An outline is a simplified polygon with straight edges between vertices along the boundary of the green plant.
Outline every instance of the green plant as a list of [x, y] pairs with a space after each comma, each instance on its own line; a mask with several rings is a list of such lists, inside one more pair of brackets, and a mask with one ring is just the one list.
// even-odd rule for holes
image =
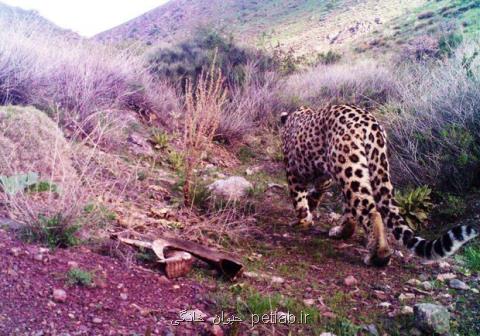
[[342, 56], [342, 55], [336, 52], [330, 50], [326, 53], [318, 53], [316, 59], [316, 63], [319, 64], [323, 64], [327, 65], [332, 64], [339, 62]]
[[250, 160], [255, 158], [256, 157], [256, 153], [248, 146], [244, 145], [239, 148], [237, 156], [242, 163], [248, 163]]
[[455, 49], [463, 42], [463, 35], [455, 32], [451, 33], [443, 36], [439, 39], [438, 46], [440, 56], [444, 56], [451, 57], [454, 53]]
[[168, 148], [170, 137], [168, 133], [162, 130], [157, 129], [153, 129], [151, 139], [157, 149], [164, 149]]
[[67, 281], [70, 285], [74, 285], [91, 286], [93, 281], [93, 275], [91, 272], [84, 270], [80, 268], [71, 268], [67, 273]]
[[37, 193], [41, 192], [51, 192], [58, 193], [58, 189], [57, 185], [51, 182], [47, 181], [40, 181], [28, 187], [28, 191]]
[[424, 225], [425, 220], [428, 218], [429, 213], [433, 207], [430, 196], [431, 194], [431, 189], [427, 186], [423, 186], [415, 189], [404, 192], [399, 192], [396, 196], [396, 200], [400, 209], [400, 213], [411, 228], [415, 230]]
[[463, 255], [466, 266], [472, 271], [475, 272], [480, 272], [480, 244], [476, 244], [466, 247]]
[[444, 201], [441, 207], [438, 207], [437, 211], [440, 216], [445, 217], [449, 219], [455, 219], [461, 217], [465, 213], [467, 206], [465, 200], [461, 197], [450, 194], [448, 194], [444, 197]]
[[33, 172], [30, 172], [26, 174], [19, 174], [8, 176], [0, 175], [0, 186], [3, 191], [7, 194], [12, 196], [22, 191], [26, 188], [34, 185], [38, 183], [39, 177], [37, 173]]
[[80, 240], [76, 237], [76, 233], [80, 230], [81, 226], [79, 225], [69, 225], [67, 219], [62, 216], [62, 214], [57, 214], [51, 217], [47, 217], [43, 215], [39, 215], [37, 225], [26, 227], [22, 233], [22, 237], [28, 241], [32, 242], [35, 241], [44, 243], [52, 248], [73, 246], [79, 244]]
[[168, 154], [167, 160], [174, 170], [178, 172], [182, 171], [184, 166], [184, 155], [180, 152], [174, 151], [176, 150], [170, 150]]

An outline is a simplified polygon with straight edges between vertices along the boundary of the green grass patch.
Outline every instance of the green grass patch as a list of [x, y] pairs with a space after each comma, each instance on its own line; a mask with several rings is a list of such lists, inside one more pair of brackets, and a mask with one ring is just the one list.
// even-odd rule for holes
[[94, 276], [91, 272], [84, 270], [80, 268], [71, 268], [67, 273], [67, 283], [70, 285], [92, 286]]

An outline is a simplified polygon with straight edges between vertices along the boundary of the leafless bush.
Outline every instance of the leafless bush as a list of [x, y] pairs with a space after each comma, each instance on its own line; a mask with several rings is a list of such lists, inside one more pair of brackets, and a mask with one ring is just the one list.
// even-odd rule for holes
[[143, 65], [143, 61], [135, 49], [116, 50], [81, 39], [73, 39], [53, 32], [34, 22], [30, 24], [23, 22], [9, 24], [0, 20], [0, 92], [0, 103], [4, 104], [8, 103], [28, 105], [34, 105], [46, 111], [53, 110], [62, 111], [60, 122], [65, 126], [81, 123], [86, 127], [93, 126], [83, 123], [89, 116], [101, 110], [121, 109], [129, 109], [151, 119], [165, 119], [164, 113], [179, 108], [174, 90], [165, 84], [153, 82]]
[[456, 51], [452, 58], [426, 65], [412, 64], [398, 80], [400, 98], [389, 103], [384, 109], [389, 112], [386, 119], [389, 124], [390, 143], [393, 150], [395, 175], [399, 182], [422, 184], [426, 183], [456, 190], [465, 190], [479, 182], [480, 164], [480, 94], [478, 88], [480, 76], [480, 63], [473, 45], [466, 45]]
[[185, 114], [184, 137], [184, 178], [185, 178], [183, 191], [185, 204], [188, 206], [192, 205], [191, 194], [192, 196], [193, 175], [201, 160], [202, 155], [211, 143], [217, 130], [227, 93], [223, 86], [223, 78], [220, 70], [215, 67], [214, 61], [209, 71], [201, 74], [197, 81], [195, 89], [192, 82], [187, 83], [185, 95]]
[[391, 71], [384, 67], [372, 61], [366, 61], [352, 65], [344, 64], [320, 65], [308, 71], [290, 76], [286, 80], [284, 91], [284, 97], [286, 104], [293, 108], [295, 108], [301, 105], [324, 106], [329, 104], [346, 103], [356, 104], [366, 107], [374, 107], [385, 103], [391, 96], [395, 96], [397, 92], [396, 84]]
[[408, 60], [413, 61], [425, 61], [430, 60], [438, 56], [439, 50], [439, 43], [438, 38], [431, 36], [426, 35], [422, 35], [415, 38], [410, 41], [405, 45], [400, 57], [402, 61]]
[[230, 98], [222, 112], [218, 129], [215, 138], [230, 144], [241, 141], [245, 136], [260, 126], [265, 126], [275, 122], [276, 113], [280, 105], [280, 99], [279, 80], [275, 73], [266, 73], [261, 78], [255, 75], [257, 68], [254, 63], [249, 63], [245, 70], [246, 78], [244, 84], [235, 86], [230, 89]]

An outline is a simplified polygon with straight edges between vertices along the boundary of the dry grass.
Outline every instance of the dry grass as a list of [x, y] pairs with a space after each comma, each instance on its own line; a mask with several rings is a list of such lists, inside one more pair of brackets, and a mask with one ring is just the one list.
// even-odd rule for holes
[[257, 75], [258, 69], [255, 63], [249, 63], [245, 68], [245, 83], [230, 88], [230, 97], [222, 112], [218, 129], [215, 138], [220, 141], [229, 144], [235, 144], [241, 142], [245, 136], [250, 135], [260, 126], [267, 126], [276, 123], [276, 114], [281, 109], [280, 88], [280, 80], [277, 74], [273, 72], [265, 73], [261, 76]]
[[116, 50], [81, 39], [62, 35], [47, 29], [37, 22], [5, 22], [0, 20], [0, 38], [2, 42], [0, 46], [0, 103], [5, 104], [10, 103], [15, 104], [34, 105], [46, 111], [60, 111], [60, 123], [64, 126], [74, 127], [81, 124], [88, 129], [91, 125], [84, 122], [91, 115], [101, 111], [118, 110], [132, 110], [149, 119], [164, 119], [168, 111], [178, 111], [178, 101], [174, 90], [166, 84], [154, 82], [148, 75], [137, 49]]
[[213, 62], [210, 70], [201, 74], [197, 82], [195, 88], [192, 82], [187, 83], [185, 101], [184, 150], [183, 154], [184, 160], [184, 183], [183, 192], [185, 205], [192, 206], [192, 188], [194, 184], [194, 171], [198, 166], [207, 148], [211, 143], [219, 125], [222, 109], [226, 101], [227, 93], [223, 86], [223, 78], [220, 70], [215, 67], [215, 62]]
[[480, 94], [478, 88], [478, 81], [480, 77], [480, 57], [473, 58], [476, 44], [467, 44], [457, 50], [451, 58], [429, 64], [418, 64], [410, 65], [397, 80], [399, 89], [399, 99], [392, 100], [384, 109], [387, 114], [390, 142], [393, 150], [395, 175], [400, 182], [407, 183], [435, 185], [454, 190], [465, 190], [479, 183], [478, 176], [480, 165], [479, 157], [480, 153]]
[[300, 105], [323, 106], [330, 104], [346, 103], [355, 104], [365, 107], [377, 107], [387, 101], [391, 96], [395, 96], [397, 91], [396, 83], [391, 70], [373, 61], [369, 60], [354, 64], [346, 64], [320, 65], [314, 68], [287, 78], [284, 90], [284, 97], [286, 104], [292, 108], [296, 108]]

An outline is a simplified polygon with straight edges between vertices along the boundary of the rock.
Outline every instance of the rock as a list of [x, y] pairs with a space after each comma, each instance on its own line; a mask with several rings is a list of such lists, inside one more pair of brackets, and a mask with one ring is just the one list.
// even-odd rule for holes
[[100, 318], [96, 317], [92, 319], [92, 322], [96, 324], [100, 324], [104, 321]]
[[414, 278], [409, 280], [408, 279], [407, 284], [414, 286], [419, 286], [423, 283], [419, 280], [417, 279], [415, 279]]
[[33, 255], [33, 259], [36, 261], [40, 261], [41, 263], [43, 260], [43, 256], [44, 258], [43, 254], [39, 253], [37, 253]]
[[319, 335], [320, 336], [337, 336], [335, 334], [328, 332], [324, 332]]
[[402, 302], [409, 300], [415, 299], [415, 294], [411, 293], [403, 293], [399, 295], [398, 299]]
[[79, 266], [79, 264], [75, 261], [68, 261], [68, 263], [67, 264], [70, 269], [73, 268], [78, 268]]
[[249, 176], [253, 175], [261, 171], [261, 167], [256, 166], [258, 167], [247, 168], [245, 171], [246, 175]]
[[15, 248], [11, 248], [10, 251], [11, 254], [16, 257], [20, 256], [22, 252], [20, 248], [13, 247]]
[[383, 291], [378, 290], [374, 290], [374, 293], [373, 293], [376, 298], [380, 300], [386, 300], [387, 298], [387, 296], [385, 292]]
[[272, 276], [271, 279], [271, 281], [272, 283], [281, 284], [285, 282], [285, 279], [281, 277], [276, 276]]
[[410, 306], [403, 306], [401, 309], [400, 313], [404, 315], [410, 315], [414, 313], [414, 309]]
[[120, 297], [122, 300], [127, 300], [128, 299], [128, 295], [126, 293], [122, 293], [121, 292]]
[[425, 332], [430, 334], [433, 333], [444, 334], [449, 332], [450, 328], [450, 314], [447, 309], [443, 306], [429, 303], [422, 303], [414, 305], [414, 323], [416, 327]]
[[219, 325], [212, 325], [210, 328], [210, 335], [213, 336], [223, 336], [224, 334], [223, 330], [222, 329]]
[[385, 308], [389, 308], [392, 304], [389, 302], [381, 302], [379, 305], [380, 307]]
[[375, 325], [374, 324], [371, 324], [367, 325], [363, 325], [362, 327], [362, 331], [364, 331], [368, 334], [366, 335], [379, 336], [379, 333]]
[[444, 261], [440, 261], [439, 263], [438, 261], [438, 267], [441, 269], [450, 269], [451, 267], [451, 266], [448, 262]]
[[479, 290], [475, 288], [471, 288], [471, 291], [476, 294], [480, 293], [479, 292]]
[[356, 286], [358, 284], [358, 280], [354, 277], [351, 275], [349, 276], [347, 276], [344, 280], [344, 284], [347, 286]]
[[54, 289], [53, 292], [53, 299], [55, 302], [62, 303], [66, 302], [67, 296], [66, 292], [62, 289]]
[[254, 187], [249, 181], [244, 178], [240, 176], [232, 176], [225, 179], [221, 179], [214, 182], [207, 187], [212, 193], [215, 196], [228, 200], [234, 201], [246, 196], [249, 191]]
[[154, 152], [151, 146], [148, 142], [145, 137], [144, 138], [141, 134], [135, 133], [133, 133], [128, 136], [127, 140], [130, 145], [131, 145], [130, 148], [133, 153], [137, 155], [148, 156], [153, 156]]
[[463, 290], [469, 290], [470, 288], [467, 284], [460, 280], [456, 279], [451, 279], [449, 282], [449, 287], [454, 289]]
[[437, 275], [437, 280], [442, 281], [454, 279], [456, 278], [456, 274], [452, 273], [445, 273]]
[[433, 286], [431, 282], [427, 281], [425, 281], [421, 283], [422, 287], [427, 291], [429, 291], [433, 290]]
[[312, 306], [315, 302], [315, 300], [313, 299], [304, 299], [303, 302], [306, 306]]

